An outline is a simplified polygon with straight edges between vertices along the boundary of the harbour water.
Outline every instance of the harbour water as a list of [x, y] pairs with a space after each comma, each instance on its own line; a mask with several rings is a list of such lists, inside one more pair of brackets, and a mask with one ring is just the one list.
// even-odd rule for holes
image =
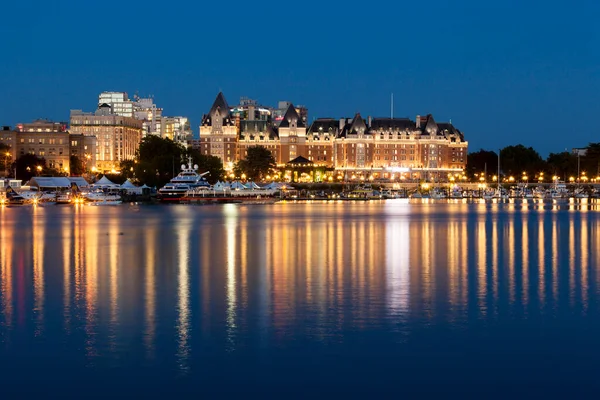
[[2, 398], [60, 394], [63, 398], [118, 397], [219, 397], [260, 393], [268, 397], [407, 397], [458, 394], [478, 397], [563, 395], [593, 397], [600, 363], [600, 214], [594, 206], [518, 204], [414, 203], [403, 199], [371, 202], [287, 203], [268, 205], [69, 207], [0, 207], [0, 370]]

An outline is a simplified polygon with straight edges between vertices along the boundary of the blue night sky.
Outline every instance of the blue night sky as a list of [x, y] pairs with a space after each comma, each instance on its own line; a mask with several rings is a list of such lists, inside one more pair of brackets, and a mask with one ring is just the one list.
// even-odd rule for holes
[[13, 125], [40, 117], [67, 121], [70, 109], [94, 110], [99, 92], [106, 90], [152, 95], [167, 115], [189, 115], [196, 135], [201, 115], [207, 111], [220, 88], [230, 104], [235, 104], [242, 95], [272, 106], [282, 99], [309, 106], [309, 118], [353, 116], [356, 111], [365, 116], [388, 116], [390, 112], [390, 93], [394, 93], [396, 117], [432, 113], [437, 121], [451, 121], [464, 132], [472, 151], [520, 143], [537, 148], [543, 155], [600, 141], [599, 132], [587, 128], [598, 119], [600, 79], [599, 1], [527, 1], [436, 0], [407, 2], [291, 2], [266, 0], [258, 2], [155, 2], [24, 1], [2, 3], [0, 83], [0, 125]]

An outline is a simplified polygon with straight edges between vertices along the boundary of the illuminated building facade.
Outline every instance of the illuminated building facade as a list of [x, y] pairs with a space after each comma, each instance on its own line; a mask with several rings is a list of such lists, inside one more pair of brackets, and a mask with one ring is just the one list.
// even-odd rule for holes
[[414, 121], [407, 118], [364, 118], [358, 113], [352, 118], [335, 119], [329, 118], [316, 119], [309, 127], [306, 123], [306, 116], [301, 115], [293, 104], [288, 103], [285, 113], [275, 122], [276, 114], [256, 113], [257, 106], [253, 104], [240, 112], [240, 106], [230, 109], [223, 95], [219, 93], [209, 113], [203, 117], [200, 129], [200, 140], [196, 145], [202, 154], [219, 156], [222, 160], [226, 169], [231, 169], [236, 161], [245, 157], [248, 147], [257, 145], [264, 146], [272, 152], [277, 163], [282, 165], [299, 156], [305, 157], [316, 165], [331, 167], [339, 170], [381, 178], [393, 179], [401, 177], [443, 179], [447, 174], [462, 171], [466, 164], [468, 144], [463, 134], [450, 123], [437, 123], [432, 115], [418, 116]]
[[70, 121], [70, 133], [96, 137], [96, 167], [101, 171], [106, 171], [117, 170], [121, 161], [126, 160], [133, 160], [139, 147], [142, 136], [142, 128], [143, 122], [135, 118], [122, 116], [112, 113], [111, 107], [107, 104], [102, 104], [95, 113], [87, 113], [80, 110], [71, 110]]

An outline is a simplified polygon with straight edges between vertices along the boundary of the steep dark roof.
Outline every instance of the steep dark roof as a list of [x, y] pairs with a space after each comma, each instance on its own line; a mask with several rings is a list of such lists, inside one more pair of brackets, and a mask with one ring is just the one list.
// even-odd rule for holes
[[342, 137], [347, 137], [348, 134], [357, 134], [362, 131], [364, 134], [368, 134], [368, 128], [363, 118], [357, 113], [350, 123], [345, 124], [343, 129], [339, 136]]
[[325, 118], [320, 118], [313, 121], [308, 130], [309, 135], [311, 133], [315, 134], [328, 132], [333, 135], [335, 135], [339, 129], [339, 122], [337, 119]]
[[416, 128], [415, 122], [407, 118], [374, 118], [371, 123], [371, 130], [377, 130], [381, 129], [386, 130], [390, 129], [395, 130], [412, 130]]
[[267, 132], [269, 139], [273, 140], [278, 138], [278, 132], [270, 123], [267, 127]]
[[430, 114], [429, 114], [425, 117], [421, 117], [421, 130], [423, 135], [437, 135], [438, 133], [438, 126], [435, 121], [432, 115]]
[[292, 121], [296, 121], [296, 127], [300, 128], [304, 128], [305, 126], [304, 122], [302, 120], [299, 116], [293, 104], [290, 104], [280, 124], [279, 123], [279, 128], [289, 128]]
[[311, 165], [315, 164], [311, 161], [302, 156], [299, 156], [290, 161], [286, 164], [297, 164]]
[[454, 134], [458, 136], [459, 136], [461, 141], [464, 141], [464, 136], [462, 132], [455, 127], [450, 123], [437, 123], [440, 133], [441, 134]]
[[229, 116], [229, 111], [230, 113], [229, 107], [226, 101], [222, 92], [219, 92], [209, 112], [210, 115], [212, 116], [218, 113], [221, 117], [222, 118]]
[[210, 125], [213, 118], [218, 115], [224, 121], [224, 125], [228, 122], [230, 110], [222, 92], [219, 92], [208, 114], [205, 114], [202, 119], [202, 125]]

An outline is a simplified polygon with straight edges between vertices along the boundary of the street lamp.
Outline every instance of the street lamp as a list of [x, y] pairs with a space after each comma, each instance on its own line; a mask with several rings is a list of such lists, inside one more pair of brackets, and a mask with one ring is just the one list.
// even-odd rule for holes
[[36, 167], [38, 177], [39, 175], [40, 174], [42, 170], [42, 166], [39, 165], [37, 166]]

